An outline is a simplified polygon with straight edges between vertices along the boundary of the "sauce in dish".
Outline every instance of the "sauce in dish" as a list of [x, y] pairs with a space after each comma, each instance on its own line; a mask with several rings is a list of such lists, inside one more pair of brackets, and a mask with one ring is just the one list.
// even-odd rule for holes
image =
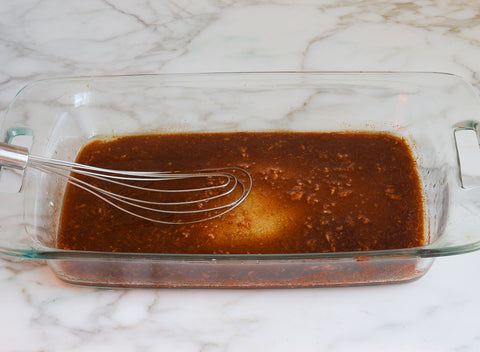
[[376, 250], [416, 247], [424, 244], [424, 216], [421, 186], [414, 159], [407, 143], [399, 137], [382, 133], [257, 132], [139, 135], [92, 141], [83, 148], [75, 162], [114, 169], [159, 171], [199, 169], [209, 167], [239, 166], [248, 171], [253, 179], [253, 186], [250, 194], [242, 204], [230, 212], [218, 218], [194, 224], [165, 225], [143, 220], [120, 211], [105, 202], [74, 186], [68, 185], [66, 190], [58, 239], [58, 247], [62, 249], [115, 252], [213, 254], [313, 253]]

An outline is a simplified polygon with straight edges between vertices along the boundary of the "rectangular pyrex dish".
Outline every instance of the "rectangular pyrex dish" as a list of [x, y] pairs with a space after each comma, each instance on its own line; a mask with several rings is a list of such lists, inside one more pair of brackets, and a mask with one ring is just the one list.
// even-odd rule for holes
[[[479, 248], [480, 240], [480, 190], [462, 188], [454, 132], [460, 129], [478, 130], [475, 121], [480, 110], [479, 102], [472, 88], [461, 79], [451, 74], [427, 73], [270, 72], [266, 73], [208, 73], [59, 78], [37, 81], [22, 89], [10, 105], [1, 121], [0, 130], [3, 141], [12, 135], [33, 134], [32, 154], [72, 161], [82, 146], [94, 137], [147, 133], [246, 131], [381, 131], [404, 137], [413, 151], [422, 185], [425, 211], [425, 246], [405, 249], [351, 252], [268, 255], [211, 255], [116, 253], [60, 250], [56, 248], [57, 233], [61, 212], [65, 181], [27, 168], [19, 192], [3, 192], [0, 210], [0, 252], [9, 255], [45, 260], [56, 275], [67, 283], [108, 287], [235, 287], [246, 288], [340, 286], [393, 283], [415, 280], [427, 272], [435, 257], [472, 251]], [[2, 168], [0, 177], [9, 170]]]

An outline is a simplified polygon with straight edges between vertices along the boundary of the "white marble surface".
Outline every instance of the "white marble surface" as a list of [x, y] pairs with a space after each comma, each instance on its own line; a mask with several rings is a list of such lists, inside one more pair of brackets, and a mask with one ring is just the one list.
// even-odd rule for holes
[[[0, 2], [0, 109], [4, 110], [17, 91], [27, 82], [45, 77], [73, 75], [213, 71], [300, 70], [411, 70], [451, 72], [462, 76], [476, 88], [480, 89], [480, 4], [476, 1], [336, 1], [332, 0], [222, 1], [205, 0], [193, 1], [113, 1], [8, 0]], [[480, 307], [478, 303], [480, 252], [464, 255], [437, 259], [425, 277], [413, 283], [378, 287], [282, 290], [105, 290], [67, 286], [56, 279], [42, 261], [0, 258], [0, 351], [267, 351], [271, 350], [340, 351], [480, 351]]]

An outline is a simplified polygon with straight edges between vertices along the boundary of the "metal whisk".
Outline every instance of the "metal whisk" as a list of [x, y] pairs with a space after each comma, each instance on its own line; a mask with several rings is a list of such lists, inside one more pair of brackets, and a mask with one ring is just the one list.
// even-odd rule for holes
[[238, 206], [248, 195], [252, 186], [252, 178], [246, 170], [236, 167], [197, 170], [189, 172], [152, 172], [115, 170], [96, 167], [65, 161], [30, 155], [27, 148], [4, 143], [0, 143], [0, 166], [21, 170], [30, 167], [46, 173], [65, 178], [70, 183], [90, 193], [117, 208], [136, 217], [158, 223], [169, 224], [184, 224], [200, 222], [221, 216]]

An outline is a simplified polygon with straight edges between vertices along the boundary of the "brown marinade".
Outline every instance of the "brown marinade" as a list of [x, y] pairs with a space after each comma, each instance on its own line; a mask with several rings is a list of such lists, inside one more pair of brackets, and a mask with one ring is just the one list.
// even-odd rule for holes
[[163, 225], [136, 218], [120, 211], [75, 186], [67, 185], [58, 237], [58, 247], [62, 249], [116, 252], [213, 254], [308, 253], [394, 249], [420, 246], [424, 244], [424, 216], [421, 186], [414, 159], [406, 141], [398, 137], [382, 133], [252, 132], [139, 135], [92, 141], [81, 150], [76, 162], [115, 169], [154, 170], [189, 170], [210, 167], [239, 166], [249, 171], [254, 179], [251, 193], [242, 205], [220, 218], [197, 224], [183, 225]]

